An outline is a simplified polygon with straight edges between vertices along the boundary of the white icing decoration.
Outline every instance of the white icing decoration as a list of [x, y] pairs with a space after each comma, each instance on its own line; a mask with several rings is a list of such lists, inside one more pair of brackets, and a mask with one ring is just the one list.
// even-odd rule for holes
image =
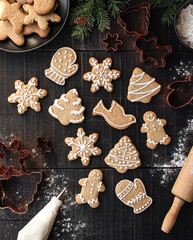
[[150, 118], [149, 114], [147, 117], [147, 120], [152, 122], [152, 121], [156, 120], [155, 119], [154, 115], [153, 118]]
[[77, 120], [75, 120], [71, 119], [70, 122], [73, 123], [81, 123], [84, 119], [84, 115], [83, 117]]
[[83, 113], [85, 109], [85, 107], [83, 105], [79, 111], [72, 110], [71, 113], [73, 115], [79, 115]]
[[58, 104], [58, 99], [55, 99], [54, 104], [54, 106], [61, 110], [63, 110], [65, 109]]
[[65, 103], [69, 103], [69, 99], [66, 98], [66, 94], [62, 94], [61, 97], [61, 98]]
[[77, 95], [78, 95], [78, 93], [76, 89], [71, 89], [70, 91]]
[[132, 75], [133, 78], [140, 78], [133, 82], [130, 82], [130, 85], [139, 86], [143, 86], [140, 88], [132, 91], [128, 91], [128, 94], [131, 95], [144, 95], [140, 97], [135, 99], [132, 99], [131, 102], [135, 102], [144, 98], [150, 95], [156, 91], [160, 88], [162, 87], [160, 85], [153, 89], [146, 91], [140, 91], [146, 88], [152, 83], [155, 81], [155, 78], [153, 78], [148, 82], [140, 83], [140, 82], [143, 78], [145, 74], [145, 72], [142, 73], [138, 75]]
[[159, 124], [159, 125], [163, 126], [163, 125], [162, 121], [158, 118], [157, 120]]
[[102, 191], [101, 190], [102, 184], [104, 183], [100, 182], [98, 186], [98, 192]]
[[162, 140], [160, 140], [160, 144], [163, 144], [168, 137], [168, 135], [165, 136], [165, 138], [164, 136]]
[[146, 131], [147, 133], [149, 130], [149, 129], [145, 123], [143, 124], [142, 124]]
[[87, 177], [82, 185], [84, 188], [87, 184], [88, 178], [87, 180]]
[[[131, 125], [132, 123], [136, 123], [136, 119], [133, 115], [129, 114], [125, 114], [124, 108], [115, 101], [113, 99], [112, 104], [112, 105], [109, 110], [107, 109], [106, 108], [103, 104], [102, 100], [100, 100], [96, 107], [93, 110], [94, 113], [101, 115], [105, 118], [108, 119], [108, 120], [112, 125], [113, 126], [116, 128], [126, 128], [126, 127]], [[97, 109], [101, 106], [104, 110], [106, 112], [112, 113], [113, 109], [116, 107], [121, 109], [122, 113], [123, 116], [125, 117], [129, 117], [135, 120], [131, 121], [124, 125], [119, 125], [115, 123], [114, 123], [109, 119], [105, 113], [97, 111]]]
[[88, 200], [88, 204], [93, 204], [98, 202], [98, 198], [96, 199]]
[[52, 109], [52, 106], [50, 106], [48, 110], [48, 111], [51, 115], [57, 119], [60, 117], [54, 113]]
[[77, 98], [77, 101], [73, 102], [73, 106], [74, 104], [75, 106], [80, 104], [81, 102], [81, 98]]
[[85, 203], [85, 199], [83, 198], [82, 194], [78, 194], [80, 198], [82, 203]]
[[148, 142], [154, 145], [157, 145], [158, 143], [152, 140], [148, 139], [145, 141]]

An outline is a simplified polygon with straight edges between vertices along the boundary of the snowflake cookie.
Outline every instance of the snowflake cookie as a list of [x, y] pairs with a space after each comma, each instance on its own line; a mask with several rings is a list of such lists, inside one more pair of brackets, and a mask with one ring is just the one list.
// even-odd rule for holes
[[89, 60], [90, 65], [93, 67], [91, 71], [92, 72], [88, 72], [83, 75], [83, 79], [90, 82], [91, 80], [93, 83], [91, 87], [91, 92], [95, 93], [95, 92], [99, 90], [102, 85], [108, 92], [112, 92], [113, 91], [113, 87], [112, 80], [115, 80], [120, 77], [121, 74], [120, 71], [116, 70], [111, 70], [110, 68], [112, 64], [112, 59], [110, 58], [106, 58], [102, 63], [98, 63], [98, 60], [93, 57], [92, 56]]
[[30, 107], [37, 112], [39, 112], [41, 109], [40, 103], [38, 102], [40, 97], [41, 99], [47, 95], [47, 91], [44, 89], [38, 89], [37, 87], [38, 83], [38, 79], [35, 77], [34, 77], [29, 80], [28, 84], [25, 85], [23, 81], [17, 80], [15, 83], [15, 89], [17, 90], [16, 93], [11, 94], [8, 98], [8, 102], [13, 103], [18, 103], [17, 108], [18, 106], [18, 112], [19, 114], [23, 114], [26, 110], [27, 112], [27, 108]]
[[139, 154], [136, 148], [132, 143], [131, 139], [127, 136], [123, 136], [119, 141], [109, 153], [105, 159], [106, 164], [113, 168], [114, 168], [120, 173], [124, 173], [129, 169], [134, 169], [138, 168], [141, 164], [140, 157], [139, 159]]
[[136, 178], [133, 183], [132, 181], [125, 179], [120, 181], [116, 186], [115, 191], [117, 196], [122, 202], [128, 206], [133, 208], [135, 214], [138, 214], [142, 212], [148, 208], [152, 203], [152, 198], [148, 196], [147, 195], [143, 182], [140, 179]]
[[164, 127], [167, 123], [168, 122], [164, 119], [159, 119], [154, 112], [150, 111], [149, 111], [144, 114], [143, 118], [145, 122], [142, 126], [141, 128], [141, 132], [143, 133], [147, 133], [147, 144], [146, 142], [147, 147], [151, 149], [155, 149], [158, 144], [159, 143], [164, 145], [168, 145], [171, 141], [171, 139], [166, 133]]
[[103, 175], [102, 171], [98, 170], [99, 169], [94, 169], [89, 173], [88, 178], [83, 178], [79, 180], [79, 183], [82, 187], [80, 194], [77, 194], [76, 197], [76, 201], [78, 204], [82, 204], [87, 203], [93, 208], [97, 208], [99, 206], [99, 202], [98, 198], [99, 192], [103, 192], [105, 191], [105, 187], [102, 181], [101, 180], [103, 179]]
[[66, 93], [67, 94], [62, 94], [60, 98], [55, 100], [53, 105], [49, 107], [49, 111], [50, 115], [59, 120], [61, 124], [65, 125], [65, 126], [71, 123], [78, 124], [84, 121], [84, 114], [85, 108], [86, 107], [82, 106], [81, 100], [78, 96], [78, 93], [76, 89], [71, 89], [71, 90]]
[[95, 155], [100, 155], [102, 152], [100, 148], [94, 146], [98, 139], [98, 134], [96, 133], [91, 134], [88, 136], [87, 137], [85, 131], [81, 128], [79, 128], [77, 132], [77, 138], [69, 137], [68, 136], [65, 140], [65, 142], [68, 146], [72, 147], [72, 152], [71, 150], [68, 156], [69, 161], [70, 160], [74, 160], [80, 157], [83, 165], [85, 166], [89, 165], [90, 159], [90, 158], [92, 155], [97, 156]]

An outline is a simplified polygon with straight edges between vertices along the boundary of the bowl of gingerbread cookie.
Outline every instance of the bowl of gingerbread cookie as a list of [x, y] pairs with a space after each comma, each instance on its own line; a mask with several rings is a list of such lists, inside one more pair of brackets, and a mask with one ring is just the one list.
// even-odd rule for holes
[[39, 48], [46, 44], [55, 38], [62, 29], [68, 17], [70, 1], [68, 0], [4, 0], [0, 0], [0, 49], [11, 52], [22, 52], [31, 51], [35, 49]]

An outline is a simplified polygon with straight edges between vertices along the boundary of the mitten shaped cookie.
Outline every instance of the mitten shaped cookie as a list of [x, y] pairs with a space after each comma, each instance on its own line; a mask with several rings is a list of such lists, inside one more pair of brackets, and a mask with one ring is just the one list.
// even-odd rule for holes
[[152, 203], [152, 198], [148, 196], [147, 197], [146, 191], [144, 185], [140, 179], [136, 178], [134, 181], [134, 184], [132, 181], [128, 180], [123, 180], [118, 183], [115, 189], [116, 194], [119, 199], [125, 204], [128, 206], [133, 207], [135, 215], [136, 214], [138, 214], [142, 212], [148, 208]]
[[89, 173], [88, 178], [83, 178], [79, 180], [79, 183], [82, 187], [80, 194], [76, 195], [76, 201], [78, 204], [82, 204], [87, 203], [93, 208], [97, 208], [99, 205], [100, 204], [98, 198], [99, 192], [103, 192], [105, 191], [105, 187], [102, 181], [101, 180], [103, 179], [103, 175], [102, 171], [101, 171], [97, 169], [93, 170]]
[[110, 68], [112, 65], [112, 59], [110, 58], [106, 58], [102, 63], [98, 63], [98, 60], [93, 57], [92, 56], [89, 60], [90, 65], [93, 67], [91, 71], [92, 72], [88, 72], [83, 75], [83, 79], [90, 82], [91, 80], [93, 83], [91, 86], [91, 92], [95, 93], [95, 92], [99, 90], [102, 85], [108, 92], [112, 92], [113, 91], [113, 87], [112, 80], [115, 80], [120, 77], [121, 74], [120, 71], [116, 70], [111, 70]]
[[141, 128], [141, 132], [143, 133], [147, 133], [147, 144], [146, 142], [147, 147], [151, 149], [155, 149], [158, 144], [168, 145], [171, 141], [171, 139], [166, 133], [164, 127], [167, 123], [168, 122], [164, 119], [159, 119], [154, 112], [150, 111], [149, 111], [144, 114], [143, 118], [145, 122], [142, 126]]
[[78, 71], [79, 65], [77, 64], [75, 64], [77, 57], [76, 53], [72, 48], [66, 47], [64, 47], [57, 50], [57, 51], [52, 58], [50, 66], [50, 68], [45, 70], [45, 75], [51, 80], [57, 84], [62, 85], [66, 84], [65, 83], [65, 80], [73, 75]]

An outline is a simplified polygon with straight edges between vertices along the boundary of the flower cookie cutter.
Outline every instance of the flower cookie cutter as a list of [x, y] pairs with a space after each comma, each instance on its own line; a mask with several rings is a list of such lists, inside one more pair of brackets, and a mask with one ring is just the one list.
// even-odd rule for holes
[[37, 149], [38, 147], [41, 151], [41, 155], [44, 156], [47, 154], [45, 153], [50, 153], [52, 150], [51, 146], [48, 140], [43, 139], [42, 137], [38, 137], [37, 140]]
[[[5, 161], [9, 160], [4, 157], [11, 158], [11, 153], [17, 152], [20, 156], [18, 160], [11, 165], [7, 167], [4, 164], [0, 163], [0, 209], [4, 209], [7, 208], [16, 213], [21, 214], [26, 213], [28, 209], [29, 204], [33, 202], [37, 189], [38, 184], [42, 181], [42, 173], [37, 171], [26, 171], [24, 164], [31, 158], [31, 154], [27, 150], [23, 149], [23, 145], [20, 140], [16, 139], [9, 145], [3, 144], [5, 143], [0, 143], [0, 159]], [[16, 162], [18, 166], [20, 167], [15, 167]], [[27, 187], [26, 185], [27, 182]]]
[[158, 68], [164, 67], [166, 64], [166, 62], [165, 57], [170, 54], [172, 53], [172, 49], [170, 45], [163, 46], [158, 44], [157, 43], [157, 37], [153, 37], [149, 39], [146, 40], [146, 39], [142, 37], [135, 40], [134, 45], [135, 50], [140, 53], [140, 60], [143, 64], [144, 63], [149, 60], [149, 61], [153, 62], [155, 67]]
[[170, 92], [167, 94], [166, 98], [166, 102], [171, 108], [178, 109], [186, 106], [192, 102], [193, 98], [193, 75], [191, 75], [185, 80], [175, 81], [171, 83], [167, 86], [167, 88]]
[[146, 36], [148, 33], [149, 24], [150, 12], [150, 4], [147, 2], [145, 2], [140, 5], [136, 5], [131, 7], [128, 7], [123, 13], [118, 16], [117, 21], [120, 26], [124, 29], [124, 33], [129, 36], [133, 36], [137, 38], [144, 36]]
[[118, 47], [118, 45], [122, 45], [123, 43], [123, 41], [119, 39], [119, 34], [115, 33], [113, 36], [112, 34], [108, 32], [106, 35], [106, 36], [102, 41], [103, 44], [105, 45], [106, 51], [113, 50], [115, 52], [117, 51]]

